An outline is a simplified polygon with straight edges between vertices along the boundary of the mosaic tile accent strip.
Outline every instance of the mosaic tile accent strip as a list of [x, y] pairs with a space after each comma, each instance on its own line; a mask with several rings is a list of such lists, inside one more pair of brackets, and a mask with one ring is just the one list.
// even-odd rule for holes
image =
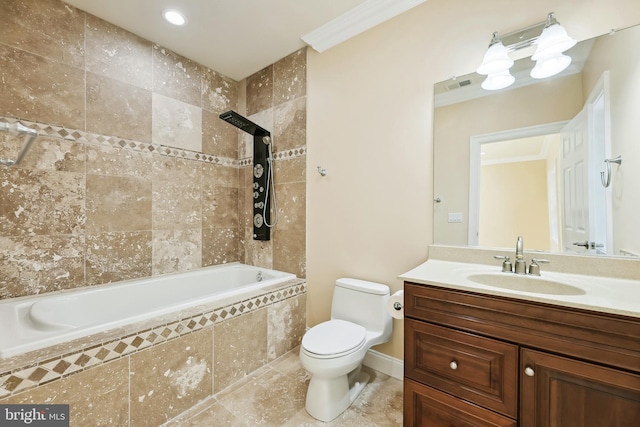
[[[287, 160], [295, 158], [302, 157], [306, 155], [306, 147], [302, 146], [304, 147], [299, 147], [292, 149], [281, 151], [274, 153], [274, 160]], [[239, 166], [251, 166], [253, 161], [252, 157], [250, 157], [239, 160]]]
[[25, 126], [36, 130], [40, 136], [52, 138], [56, 138], [93, 145], [99, 145], [122, 149], [159, 154], [160, 155], [223, 165], [226, 166], [238, 166], [238, 162], [236, 159], [214, 156], [200, 152], [160, 145], [135, 141], [111, 136], [106, 136], [74, 129], [68, 129], [60, 126], [56, 126], [8, 117], [0, 116], [0, 121], [11, 123], [17, 122]]
[[278, 152], [275, 153], [274, 156], [276, 160], [286, 160], [304, 156], [306, 155], [306, 147], [298, 147], [295, 148]]
[[70, 375], [113, 360], [129, 355], [141, 350], [214, 325], [290, 298], [306, 293], [306, 282], [297, 280], [293, 284], [289, 284], [278, 289], [186, 318], [133, 333], [121, 338], [96, 345], [79, 351], [43, 361], [36, 361], [30, 365], [0, 374], [0, 399]]

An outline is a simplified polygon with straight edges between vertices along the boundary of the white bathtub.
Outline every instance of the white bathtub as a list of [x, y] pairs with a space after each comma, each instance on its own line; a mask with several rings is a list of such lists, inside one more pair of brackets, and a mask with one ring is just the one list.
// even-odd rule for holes
[[236, 263], [225, 264], [188, 272], [159, 276], [48, 294], [40, 296], [17, 298], [0, 303], [0, 359], [9, 357], [101, 332], [195, 307], [204, 306], [218, 307], [227, 304], [242, 301], [262, 293], [296, 277], [292, 274]]

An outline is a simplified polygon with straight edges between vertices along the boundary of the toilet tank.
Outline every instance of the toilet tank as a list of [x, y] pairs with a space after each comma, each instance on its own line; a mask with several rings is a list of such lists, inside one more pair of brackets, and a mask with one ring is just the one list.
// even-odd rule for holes
[[387, 310], [386, 303], [390, 295], [390, 290], [388, 286], [383, 284], [350, 278], [341, 278], [336, 281], [332, 303], [331, 318], [349, 321], [365, 327], [368, 331], [381, 333], [387, 337], [391, 334], [392, 322], [391, 317]]

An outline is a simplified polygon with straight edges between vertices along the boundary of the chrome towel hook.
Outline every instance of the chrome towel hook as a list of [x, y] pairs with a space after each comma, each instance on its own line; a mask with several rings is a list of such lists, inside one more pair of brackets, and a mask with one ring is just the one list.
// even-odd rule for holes
[[613, 159], [604, 159], [605, 165], [606, 170], [600, 173], [602, 185], [606, 188], [610, 187], [611, 181], [611, 163], [615, 163], [621, 166], [622, 160], [621, 154]]

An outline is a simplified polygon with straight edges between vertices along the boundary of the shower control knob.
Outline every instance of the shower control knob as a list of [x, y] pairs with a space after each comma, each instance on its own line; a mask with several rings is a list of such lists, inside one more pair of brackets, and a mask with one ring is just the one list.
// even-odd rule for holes
[[256, 164], [254, 167], [254, 176], [255, 178], [259, 178], [263, 175], [264, 171], [264, 167], [260, 164]]
[[256, 199], [259, 197], [259, 194], [256, 190], [253, 195], [255, 200]]
[[260, 187], [259, 190], [261, 193], [264, 192], [264, 187]]
[[258, 228], [260, 228], [263, 224], [263, 218], [261, 214], [256, 214], [254, 217], [254, 226]]
[[255, 189], [258, 189], [259, 187], [259, 185], [256, 181], [253, 185], [254, 190]]
[[261, 209], [264, 207], [264, 203], [262, 202], [257, 202], [259, 203], [254, 203], [254, 208]]

